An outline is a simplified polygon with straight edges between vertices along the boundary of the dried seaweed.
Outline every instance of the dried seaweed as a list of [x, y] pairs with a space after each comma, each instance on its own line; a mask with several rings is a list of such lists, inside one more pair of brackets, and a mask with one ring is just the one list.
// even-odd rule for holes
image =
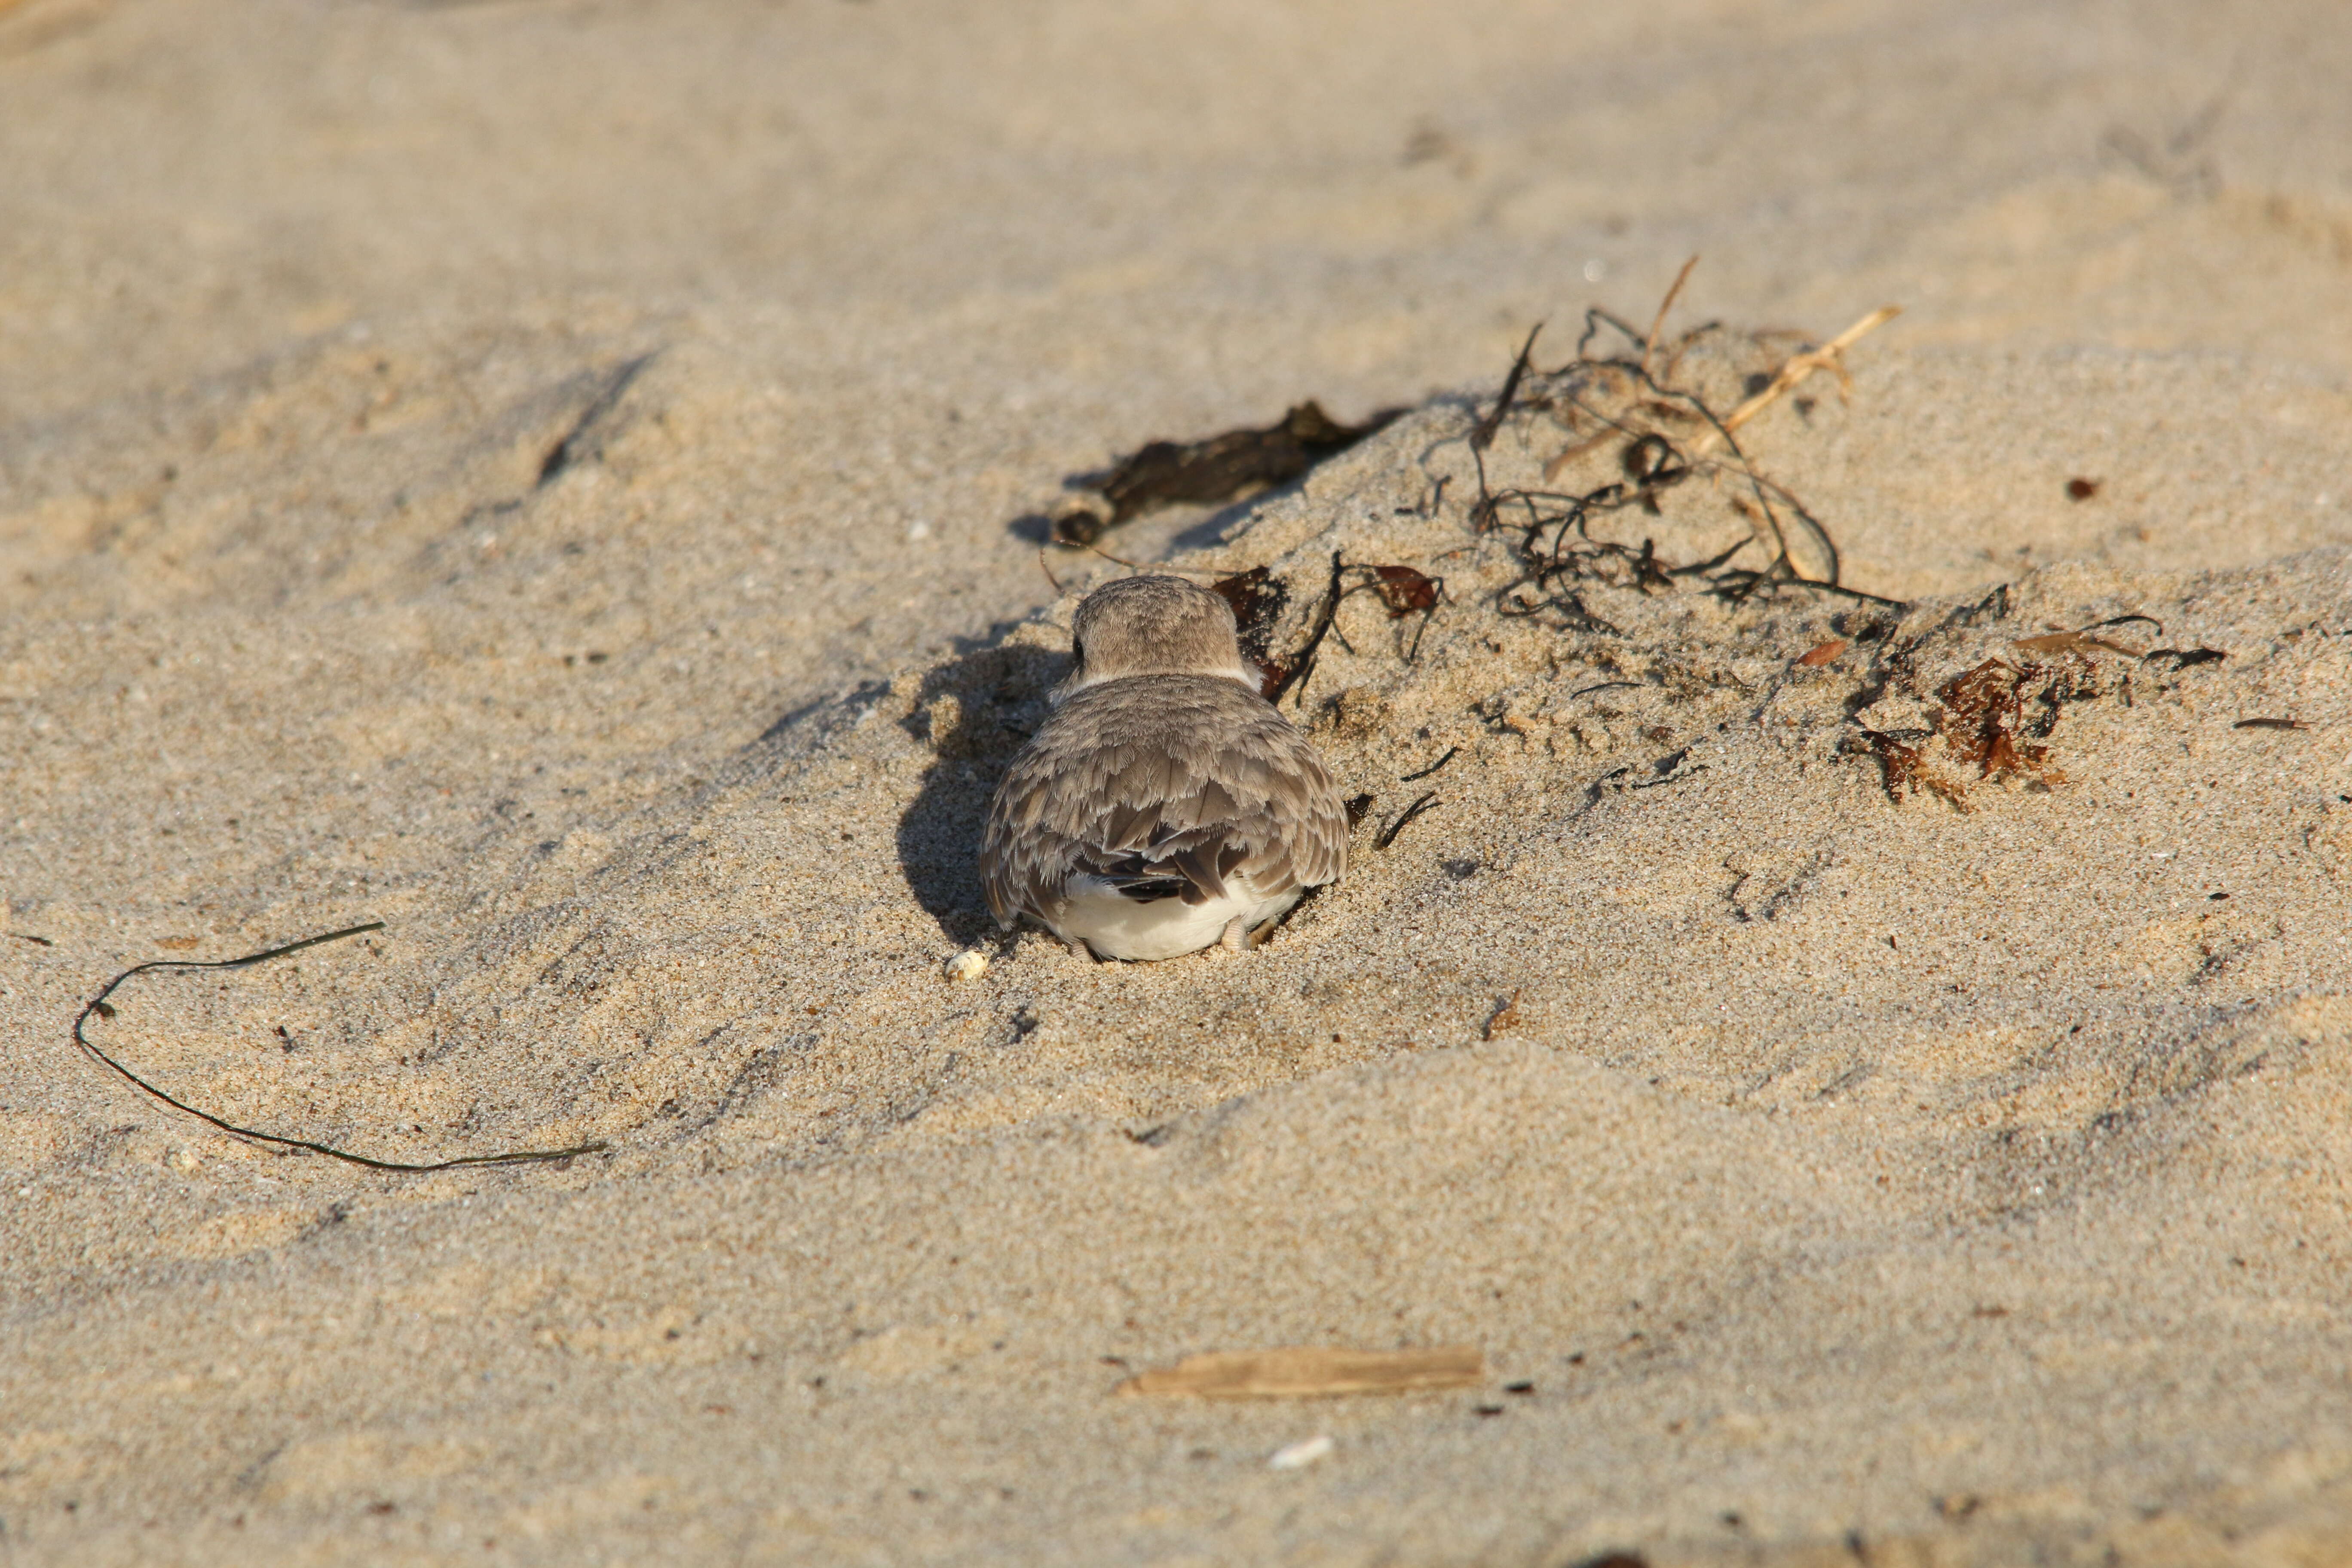
[[2136, 658], [2140, 657], [2138, 651], [2111, 641], [2079, 631], [2068, 631], [2017, 640], [2015, 646], [2027, 652], [2040, 654], [2085, 653], [2102, 651]]
[[2141, 659], [2150, 656], [2108, 638], [2092, 635], [2098, 632], [2135, 625], [2144, 625], [2154, 628], [2157, 635], [2163, 635], [2163, 624], [2151, 616], [2136, 613], [2114, 616], [2074, 629], [2019, 639], [2015, 646], [2027, 652], [2041, 654], [2086, 654], [2095, 651], [2111, 653]]
[[1297, 478], [1317, 464], [1357, 444], [1402, 416], [1403, 408], [1381, 409], [1355, 426], [1334, 420], [1313, 400], [1291, 407], [1279, 423], [1261, 428], [1239, 428], [1190, 443], [1156, 439], [1119, 460], [1097, 481], [1088, 484], [1108, 502], [1108, 514], [1080, 508], [1054, 520], [1055, 541], [1071, 546], [1089, 545], [1112, 528], [1164, 505], [1185, 502], [1215, 503]]
[[1258, 663], [1272, 678], [1265, 695], [1276, 704], [1295, 691], [1303, 704], [1305, 686], [1313, 673], [1323, 641], [1335, 635], [1354, 652], [1336, 626], [1337, 610], [1348, 596], [1368, 591], [1379, 595], [1392, 619], [1419, 612], [1424, 617], [1404, 656], [1408, 663], [1417, 656], [1420, 636], [1445, 599], [1444, 579], [1432, 577], [1411, 566], [1347, 563], [1341, 552], [1334, 552], [1325, 592], [1300, 646], [1285, 660], [1271, 662], [1260, 656]]
[[[1825, 369], [1846, 380], [1841, 354], [1852, 342], [1896, 313], [1892, 306], [1874, 312], [1826, 344], [1791, 356], [1730, 415], [1718, 414], [1701, 394], [1672, 381], [1690, 343], [1715, 330], [1711, 324], [1685, 334], [1661, 362], [1664, 322], [1690, 269], [1687, 263], [1646, 334], [1598, 309], [1589, 310], [1574, 359], [1555, 372], [1529, 372], [1524, 348], [1494, 409], [1475, 423], [1468, 437], [1479, 491], [1468, 515], [1475, 531], [1515, 531], [1522, 575], [1497, 595], [1500, 613], [1517, 617], [1547, 616], [1565, 629], [1592, 630], [1596, 621], [1573, 589], [1590, 580], [1648, 593], [1666, 591], [1691, 578], [1728, 601], [1786, 589], [1801, 589], [1894, 606], [1897, 602], [1843, 585], [1837, 546], [1824, 525], [1791, 492], [1758, 471], [1738, 442], [1737, 428], [1808, 375]], [[1594, 537], [1595, 521], [1620, 513], [1663, 516], [1666, 495], [1701, 475], [1732, 483], [1727, 501], [1740, 525], [1740, 536], [1711, 553], [1681, 563], [1663, 558], [1653, 537], [1639, 543]], [[1485, 454], [1512, 415], [1551, 417], [1575, 438], [1544, 467], [1544, 484], [1555, 484], [1571, 461], [1614, 446], [1619, 478], [1582, 490], [1492, 485]], [[1593, 348], [1604, 326], [1616, 330], [1639, 354], [1607, 356]], [[1769, 556], [1762, 566], [1733, 565], [1734, 559], [1760, 543]], [[1827, 564], [1824, 573], [1811, 574], [1799, 563], [1795, 542]]]
[[1289, 600], [1289, 587], [1262, 564], [1211, 583], [1211, 590], [1225, 599], [1234, 613], [1242, 648], [1252, 658], [1264, 659], [1274, 625]]
[[1300, 690], [1303, 702], [1303, 687], [1311, 675], [1323, 639], [1329, 634], [1343, 594], [1344, 552], [1335, 551], [1331, 558], [1328, 585], [1315, 619], [1302, 645], [1279, 675], [1272, 690], [1265, 693], [1268, 701], [1278, 706], [1285, 696], [1294, 689]]
[[1482, 453], [1487, 449], [1512, 408], [1520, 384], [1530, 365], [1533, 346], [1544, 325], [1538, 321], [1530, 331], [1508, 371], [1493, 409], [1479, 420], [1470, 435], [1469, 443], [1473, 451]]
[[1886, 794], [1896, 802], [1925, 788], [1966, 811], [1969, 789], [1975, 783], [2014, 779], [2043, 787], [2064, 782], [2064, 773], [2050, 763], [2046, 739], [2054, 730], [2063, 705], [2093, 693], [2081, 674], [2086, 666], [2016, 665], [1989, 658], [1939, 686], [1927, 729], [1895, 732], [1862, 728], [1857, 744], [1880, 761]]
[[2063, 779], [2063, 774], [2046, 765], [2048, 747], [2020, 739], [2024, 725], [2022, 689], [2043, 673], [2042, 667], [2029, 664], [2021, 668], [1990, 658], [1948, 682], [1937, 692], [1945, 706], [1937, 728], [1958, 761], [1977, 766], [1980, 778], [1992, 779], [2015, 775], [2049, 783]]

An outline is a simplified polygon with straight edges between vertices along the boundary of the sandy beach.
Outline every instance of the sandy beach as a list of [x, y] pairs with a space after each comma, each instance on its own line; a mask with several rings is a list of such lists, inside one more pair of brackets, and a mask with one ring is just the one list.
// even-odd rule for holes
[[[1643, 6], [1028, 4], [14, 0], [0, 16], [0, 1564], [208, 1563], [2328, 1564], [2352, 1548], [2352, 16], [2335, 0], [2225, 8], [2180, 0], [1659, 0]], [[1268, 585], [1255, 634], [1296, 720], [1358, 806], [1349, 871], [1250, 954], [1101, 964], [992, 927], [972, 865], [990, 791], [1044, 714], [1084, 592], [1139, 566]], [[1120, 520], [1087, 552], [1047, 541], [1144, 444], [1269, 426], [1310, 398], [1342, 423], [1402, 412], [1294, 480]], [[1120, 1390], [1198, 1355], [1287, 1348], [1475, 1354], [1456, 1387], [1226, 1400]], [[74, 1042], [85, 1003], [133, 964], [226, 960], [364, 924], [374, 929], [246, 968], [142, 973], [82, 1025], [98, 1049], [222, 1122], [401, 1163], [591, 1147], [560, 1161], [387, 1172], [226, 1132], [145, 1095]], [[1879, 306], [1895, 314], [1727, 434], [1725, 415]]]

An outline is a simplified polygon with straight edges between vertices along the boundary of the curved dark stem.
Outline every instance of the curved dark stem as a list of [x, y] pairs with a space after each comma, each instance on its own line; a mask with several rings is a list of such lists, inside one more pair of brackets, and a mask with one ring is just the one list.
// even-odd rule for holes
[[111, 1018], [117, 1010], [107, 1000], [128, 981], [142, 973], [159, 971], [226, 970], [242, 968], [384, 928], [383, 921], [372, 921], [233, 959], [215, 961], [163, 960], [139, 963], [117, 974], [78, 1013], [71, 1028], [72, 1040], [83, 1052], [155, 1100], [226, 1133], [279, 1147], [319, 1154], [363, 1168], [391, 1173], [420, 1173], [469, 1167], [551, 1162], [609, 1151], [610, 1145], [600, 1141], [558, 1150], [516, 1151], [421, 1163], [383, 1161], [317, 1142], [238, 1126], [178, 1099], [142, 1078], [88, 1038], [84, 1027], [90, 1017]]

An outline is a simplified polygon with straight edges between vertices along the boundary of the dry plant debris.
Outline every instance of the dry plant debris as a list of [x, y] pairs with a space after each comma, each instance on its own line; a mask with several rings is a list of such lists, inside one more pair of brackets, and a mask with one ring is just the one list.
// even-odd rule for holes
[[[1849, 706], [1858, 730], [1843, 749], [1876, 757], [1889, 798], [1897, 801], [1925, 790], [1966, 811], [1971, 788], [1985, 782], [2008, 782], [2044, 789], [2067, 782], [2065, 773], [2052, 763], [2047, 742], [2067, 706], [2116, 693], [2132, 705], [2135, 668], [2168, 675], [2223, 661], [2227, 652], [2208, 647], [2137, 648], [2106, 633], [2142, 625], [2163, 636], [2163, 625], [2147, 615], [2126, 614], [2079, 627], [2012, 639], [2011, 646], [2032, 658], [2017, 663], [1997, 657], [1984, 658], [1937, 686], [1923, 728], [1879, 730], [1865, 722], [1859, 714], [1891, 687], [1916, 696], [1922, 690], [1915, 665], [1926, 634], [1902, 638], [1879, 653], [1871, 686]], [[1946, 626], [2007, 616], [2011, 608], [2005, 586], [1975, 605], [1946, 618]], [[2103, 666], [2100, 655], [2120, 662]]]
[[1942, 683], [1926, 731], [1884, 732], [1864, 728], [1863, 742], [1881, 762], [1886, 791], [1893, 800], [1925, 788], [1966, 811], [1972, 784], [2013, 779], [2045, 788], [2064, 781], [2065, 774], [2048, 762], [2049, 748], [2041, 742], [2054, 730], [2063, 703], [2096, 693], [2081, 666], [2014, 665], [1990, 658]]
[[1487, 1373], [1481, 1351], [1462, 1346], [1383, 1351], [1304, 1346], [1254, 1352], [1215, 1352], [1186, 1356], [1173, 1368], [1144, 1372], [1119, 1384], [1115, 1391], [1121, 1395], [1186, 1396], [1208, 1398], [1297, 1398], [1363, 1394], [1394, 1394], [1472, 1386], [1485, 1383]]
[[[1892, 802], [1925, 792], [1963, 810], [1984, 784], [2047, 790], [2068, 781], [2049, 743], [2067, 705], [2116, 693], [2130, 706], [2136, 670], [2162, 679], [2227, 658], [2217, 647], [2158, 646], [2165, 627], [2137, 613], [1986, 646], [1980, 631], [1958, 647], [1942, 637], [2012, 613], [2007, 588], [1905, 636], [1908, 605], [1846, 584], [1839, 547], [1825, 522], [1743, 447], [1741, 431], [1782, 399], [1810, 418], [1811, 400], [1791, 395], [1810, 377], [1827, 373], [1848, 393], [1847, 351], [1899, 312], [1875, 309], [1825, 342], [1788, 343], [1786, 332], [1731, 332], [1714, 321], [1670, 334], [1667, 321], [1691, 272], [1686, 265], [1644, 331], [1600, 309], [1589, 310], [1570, 358], [1550, 369], [1538, 362], [1541, 325], [1525, 334], [1497, 387], [1419, 450], [1430, 487], [1419, 503], [1387, 509], [1407, 523], [1354, 561], [1343, 551], [1223, 569], [1212, 586], [1228, 600], [1268, 700], [1305, 712], [1318, 695], [1337, 734], [1361, 737], [1381, 723], [1433, 622], [1450, 617], [1438, 664], [1460, 660], [1462, 636], [1489, 636], [1452, 618], [1494, 616], [1547, 632], [1558, 667], [1611, 678], [1554, 691], [1539, 680], [1471, 705], [1494, 733], [1603, 753], [1633, 740], [1658, 747], [1586, 783], [1587, 810], [1606, 795], [1676, 784], [1706, 772], [1685, 730], [1627, 717], [1621, 698], [1569, 707], [1598, 692], [1652, 689], [1671, 703], [1707, 691], [1749, 702], [1764, 690], [1728, 657], [1696, 657], [1664, 602], [1688, 593], [1735, 609], [1757, 649], [1779, 642], [1781, 668], [1843, 686], [1848, 733], [1838, 752], [1874, 758]], [[1265, 481], [1268, 451], [1291, 443], [1276, 468], [1293, 473], [1318, 434], [1358, 441], [1395, 416], [1338, 428], [1307, 404], [1279, 426], [1181, 446], [1155, 442], [1102, 482], [1116, 521], [1140, 506]], [[1388, 674], [1366, 669], [1368, 621], [1341, 613], [1360, 595], [1375, 599], [1390, 622], [1418, 617], [1391, 639]], [[1389, 809], [1370, 842], [1379, 852], [1441, 802], [1432, 790]], [[1346, 652], [1343, 690], [1314, 693], [1319, 664], [1336, 661]], [[1953, 662], [1931, 675], [1922, 667], [1938, 643]], [[1461, 752], [1458, 745], [1402, 783], [1426, 777]], [[1350, 820], [1370, 815], [1371, 796], [1359, 795]], [[2288, 729], [2294, 721], [2255, 720], [2246, 729]], [[2097, 493], [2101, 480], [2081, 479], [2075, 499]]]
[[1261, 694], [1271, 697], [1286, 671], [1269, 657], [1269, 643], [1276, 623], [1290, 599], [1288, 586], [1262, 564], [1211, 583], [1212, 590], [1225, 598], [1234, 612], [1242, 651], [1261, 673]]
[[[1654, 594], [1693, 579], [1733, 602], [1763, 592], [1799, 587], [1865, 602], [1894, 603], [1842, 584], [1840, 555], [1827, 529], [1792, 493], [1758, 470], [1739, 446], [1736, 430], [1810, 374], [1826, 369], [1846, 380], [1841, 354], [1855, 341], [1897, 313], [1893, 306], [1873, 311], [1829, 342], [1789, 356], [1773, 374], [1748, 376], [1755, 391], [1727, 414], [1678, 374], [1687, 360], [1724, 335], [1710, 322], [1665, 343], [1661, 337], [1671, 294], [1647, 334], [1601, 310], [1591, 310], [1574, 358], [1554, 372], [1531, 372], [1524, 348], [1493, 410], [1479, 422], [1468, 443], [1477, 464], [1478, 495], [1469, 512], [1474, 530], [1516, 531], [1523, 576], [1502, 593], [1497, 606], [1506, 616], [1549, 616], [1568, 629], [1590, 629], [1597, 622], [1574, 591], [1579, 583], [1600, 582]], [[1550, 422], [1561, 445], [1542, 468], [1542, 488], [1490, 485], [1486, 452], [1513, 419]], [[1664, 520], [1673, 491], [1720, 495], [1734, 529], [1713, 525], [1714, 547], [1698, 542], [1710, 528], [1695, 516], [1672, 520], [1671, 531], [1685, 536], [1687, 559], [1670, 556], [1648, 519]], [[1645, 530], [1639, 541], [1594, 531], [1622, 517]], [[1624, 353], [1599, 353], [1593, 345], [1608, 331], [1625, 339]], [[1760, 544], [1769, 556], [1761, 567], [1732, 564], [1737, 557]], [[1597, 482], [1566, 483], [1580, 468]]]
[[[1551, 369], [1537, 363], [1541, 324], [1525, 335], [1496, 390], [1436, 441], [1468, 460], [1454, 471], [1433, 471], [1426, 497], [1395, 515], [1462, 528], [1453, 549], [1430, 540], [1423, 560], [1352, 560], [1335, 549], [1312, 586], [1291, 562], [1226, 567], [1212, 586], [1233, 605], [1244, 650], [1258, 668], [1268, 700], [1305, 712], [1327, 647], [1345, 648], [1360, 682], [1364, 624], [1340, 615], [1350, 597], [1370, 595], [1391, 621], [1419, 618], [1393, 645], [1399, 664], [1416, 665], [1428, 627], [1456, 605], [1559, 634], [1561, 656], [1609, 675], [1634, 661], [1654, 669], [1643, 680], [1601, 680], [1569, 696], [1659, 683], [1657, 659], [1676, 669], [1668, 689], [1748, 687], [1717, 663], [1705, 670], [1634, 625], [1626, 592], [1648, 600], [1695, 590], [1730, 606], [1790, 601], [1780, 618], [1806, 639], [1782, 657], [1801, 668], [1821, 669], [1891, 634], [1907, 605], [1843, 583], [1839, 548], [1823, 521], [1743, 449], [1739, 431], [1811, 377], [1826, 372], [1849, 387], [1844, 353], [1899, 311], [1892, 306], [1871, 311], [1829, 341], [1786, 342], [1789, 333], [1733, 333], [1712, 322], [1670, 336], [1666, 323], [1692, 269], [1685, 266], [1644, 332], [1598, 308], [1588, 311], [1571, 358]], [[1301, 405], [1280, 426], [1188, 444], [1155, 443], [1119, 464], [1097, 487], [1112, 505], [1108, 520], [1085, 513], [1060, 536], [1077, 543], [1158, 500], [1207, 499], [1297, 472], [1307, 461], [1361, 439], [1397, 416], [1387, 411], [1359, 426], [1337, 426], [1313, 405]], [[1993, 777], [2058, 778], [2032, 735], [2012, 735], [1996, 714], [1978, 723]], [[1882, 752], [1908, 788], [1928, 778], [1898, 733]], [[1499, 695], [1477, 706], [1489, 723], [1530, 738], [1529, 721]], [[1650, 788], [1696, 776], [1685, 748], [1649, 776], [1616, 787]], [[1426, 794], [1392, 815], [1373, 840], [1382, 849], [1436, 801]], [[1951, 712], [1996, 696], [1991, 677], [1979, 677]], [[2090, 640], [2050, 652], [2107, 647], [2092, 627], [2074, 635]], [[1445, 570], [1466, 587], [1451, 593], [1436, 564], [1464, 558]], [[1850, 606], [1822, 626], [1821, 599]], [[1370, 691], [1355, 706], [1370, 714], [1386, 705]]]
[[[1789, 391], [1817, 372], [1826, 370], [1838, 378], [1841, 398], [1851, 397], [1852, 382], [1842, 357], [1845, 349], [1900, 313], [1900, 307], [1883, 306], [1862, 318], [1819, 348], [1794, 354], [1761, 390], [1753, 395], [1722, 419], [1718, 429], [1700, 437], [1694, 448], [1694, 455], [1703, 457], [1729, 441], [1734, 433]], [[1653, 341], [1663, 324], [1665, 310], [1662, 308], [1659, 322], [1653, 326]]]

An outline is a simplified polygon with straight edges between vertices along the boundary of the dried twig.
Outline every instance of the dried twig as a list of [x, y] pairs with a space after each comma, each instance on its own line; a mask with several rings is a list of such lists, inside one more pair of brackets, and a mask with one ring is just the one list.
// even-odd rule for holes
[[1531, 329], [1507, 374], [1494, 408], [1476, 423], [1470, 437], [1470, 447], [1474, 453], [1483, 453], [1490, 445], [1514, 404], [1519, 385], [1528, 370], [1533, 345], [1545, 324], [1539, 321]]
[[1722, 420], [1720, 429], [1702, 437], [1692, 449], [1692, 458], [1704, 457], [1728, 441], [1728, 437], [1789, 391], [1818, 371], [1828, 370], [1839, 378], [1842, 392], [1850, 391], [1852, 379], [1842, 363], [1842, 353], [1864, 336], [1901, 313], [1900, 306], [1887, 305], [1869, 313], [1818, 349], [1798, 353], [1786, 362], [1765, 388], [1742, 403]]
[[1650, 375], [1654, 358], [1665, 318], [1700, 258], [1696, 254], [1685, 261], [1660, 304], [1648, 334], [1644, 339], [1640, 367], [1644, 379]]
[[1184, 1395], [1211, 1398], [1310, 1397], [1373, 1393], [1400, 1393], [1477, 1385], [1486, 1379], [1483, 1352], [1473, 1346], [1380, 1351], [1305, 1346], [1255, 1352], [1202, 1353], [1185, 1357], [1174, 1368], [1148, 1371], [1118, 1384], [1119, 1395]]

